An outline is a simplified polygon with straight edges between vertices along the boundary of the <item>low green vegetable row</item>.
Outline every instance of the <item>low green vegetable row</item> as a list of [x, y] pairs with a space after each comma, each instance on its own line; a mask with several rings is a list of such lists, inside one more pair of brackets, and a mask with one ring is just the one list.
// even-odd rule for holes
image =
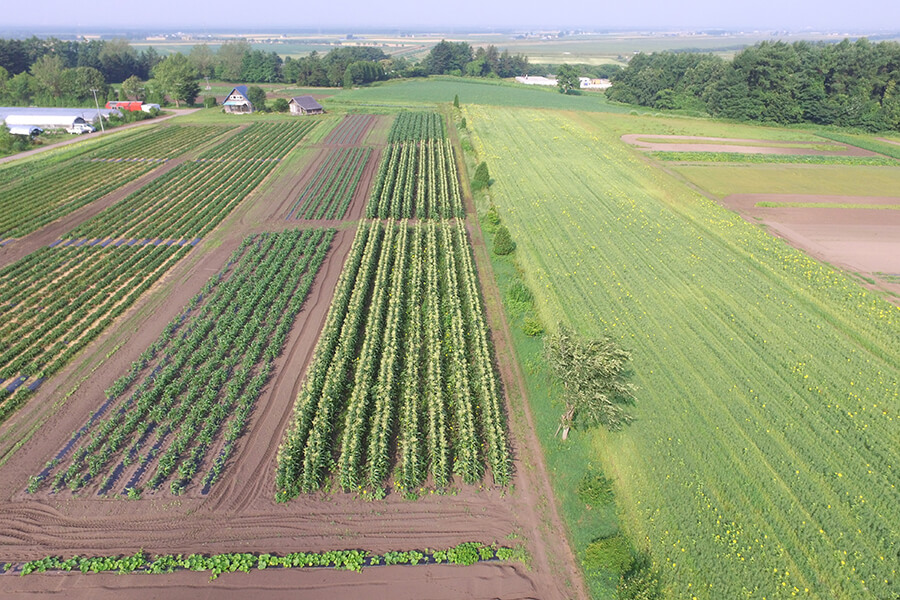
[[[388, 552], [383, 555], [372, 554], [362, 550], [340, 550], [317, 553], [297, 552], [279, 556], [270, 554], [228, 553], [208, 556], [197, 554], [186, 555], [159, 555], [152, 559], [141, 550], [131, 556], [102, 556], [96, 557], [74, 556], [68, 559], [57, 556], [50, 556], [37, 560], [24, 563], [21, 568], [21, 576], [50, 571], [80, 571], [84, 573], [116, 572], [120, 574], [139, 572], [155, 574], [173, 572], [177, 570], [210, 571], [212, 580], [217, 578], [219, 574], [229, 572], [248, 572], [252, 569], [262, 570], [271, 567], [289, 568], [330, 567], [341, 570], [361, 571], [364, 566], [441, 563], [469, 565], [488, 560], [521, 561], [525, 559], [523, 550], [471, 542], [465, 542], [445, 550], [403, 551]], [[15, 566], [7, 562], [1, 571], [9, 571]]]

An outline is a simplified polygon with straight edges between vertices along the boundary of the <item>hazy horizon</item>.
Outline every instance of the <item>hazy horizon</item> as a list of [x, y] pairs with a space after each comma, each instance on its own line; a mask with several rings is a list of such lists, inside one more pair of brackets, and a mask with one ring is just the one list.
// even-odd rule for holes
[[315, 32], [321, 30], [332, 32], [396, 31], [435, 32], [531, 29], [629, 30], [688, 30], [721, 29], [732, 31], [775, 30], [797, 32], [884, 32], [900, 30], [900, 4], [873, 0], [861, 0], [852, 5], [834, 0], [801, 0], [789, 4], [781, 0], [760, 0], [751, 6], [736, 6], [716, 0], [696, 0], [680, 3], [663, 0], [636, 0], [630, 4], [598, 7], [572, 0], [560, 0], [550, 9], [506, 1], [489, 4], [468, 0], [425, 8], [413, 0], [396, 0], [386, 6], [355, 0], [339, 0], [318, 13], [284, 4], [272, 4], [272, 10], [254, 10], [247, 15], [245, 4], [236, 0], [221, 0], [213, 5], [185, 4], [171, 10], [153, 6], [148, 12], [126, 5], [81, 5], [74, 11], [71, 3], [60, 0], [38, 0], [31, 3], [14, 4], [5, 10], [2, 29], [46, 33], [50, 30], [74, 34], [112, 30], [217, 32], [258, 30]]

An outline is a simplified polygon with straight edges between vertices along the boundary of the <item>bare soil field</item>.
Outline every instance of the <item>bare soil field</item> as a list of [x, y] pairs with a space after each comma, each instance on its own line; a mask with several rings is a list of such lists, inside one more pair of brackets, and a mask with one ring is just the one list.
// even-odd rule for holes
[[[818, 259], [876, 280], [878, 288], [900, 294], [900, 284], [884, 279], [884, 275], [900, 275], [900, 210], [869, 208], [852, 208], [853, 204], [872, 206], [900, 206], [900, 197], [824, 196], [762, 194], [736, 194], [727, 197], [722, 201], [725, 206], [737, 212], [752, 222], [763, 224], [774, 234], [785, 239], [792, 245], [804, 250]], [[819, 206], [757, 206], [762, 202], [785, 204], [796, 203], [835, 204], [835, 208]], [[894, 297], [895, 303], [900, 303], [900, 299]]]
[[[275, 456], [356, 230], [351, 221], [361, 216], [379, 156], [372, 156], [345, 222], [286, 222], [283, 208], [313, 174], [321, 157], [314, 152], [301, 169], [280, 169], [72, 364], [38, 390], [25, 407], [0, 427], [0, 540], [0, 564], [48, 556], [130, 554], [142, 548], [148, 554], [243, 552], [278, 553], [358, 548], [373, 552], [448, 547], [466, 541], [513, 545], [524, 544], [532, 559], [530, 565], [493, 563], [464, 567], [442, 566], [366, 568], [361, 574], [323, 569], [304, 571], [274, 569], [246, 574], [224, 575], [212, 583], [204, 573], [181, 572], [169, 575], [91, 575], [51, 573], [20, 578], [12, 574], [0, 575], [0, 596], [25, 597], [54, 594], [68, 598], [247, 597], [257, 593], [267, 597], [516, 598], [557, 598], [586, 597], [574, 561], [565, 541], [534, 432], [511, 417], [517, 471], [510, 489], [462, 485], [440, 494], [426, 490], [421, 500], [409, 501], [392, 492], [380, 501], [365, 501], [353, 494], [327, 491], [282, 504], [275, 503]], [[103, 401], [103, 393], [155, 339], [213, 274], [219, 271], [246, 235], [307, 225], [338, 226], [339, 231], [292, 330], [235, 453], [221, 480], [205, 496], [196, 487], [177, 497], [164, 490], [147, 494], [140, 500], [101, 497], [89, 492], [26, 493], [29, 476], [36, 474]], [[487, 304], [495, 343], [505, 348], [497, 290]], [[504, 379], [515, 376], [512, 356], [498, 352]]]
[[[781, 142], [762, 140], [670, 135], [629, 134], [621, 136], [621, 140], [642, 150], [678, 152], [726, 152], [748, 154], [812, 155], [831, 156], [866, 157], [879, 156], [875, 152], [832, 141], [814, 142], [801, 141]], [[822, 150], [815, 147], [826, 145], [831, 146], [842, 146], [843, 150]], [[671, 140], [684, 140], [684, 143], [672, 143]], [[661, 140], [657, 143], [648, 140]]]

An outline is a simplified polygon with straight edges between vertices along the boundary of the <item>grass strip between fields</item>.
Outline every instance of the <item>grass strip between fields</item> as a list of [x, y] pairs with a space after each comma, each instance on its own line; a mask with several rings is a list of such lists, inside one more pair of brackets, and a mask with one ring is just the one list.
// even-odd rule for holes
[[801, 164], [824, 165], [875, 166], [898, 166], [897, 160], [880, 156], [864, 157], [809, 154], [762, 154], [722, 152], [689, 152], [657, 151], [649, 153], [656, 159], [668, 162], [698, 163], [741, 163], [764, 164]]
[[851, 209], [900, 210], [900, 205], [880, 204], [867, 204], [815, 202], [787, 202], [763, 201], [755, 204], [756, 207], [769, 208], [828, 208]]

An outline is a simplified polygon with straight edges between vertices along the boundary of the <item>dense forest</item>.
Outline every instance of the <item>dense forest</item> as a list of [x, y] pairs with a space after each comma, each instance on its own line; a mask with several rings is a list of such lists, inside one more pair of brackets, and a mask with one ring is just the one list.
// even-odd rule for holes
[[836, 44], [802, 42], [762, 42], [740, 51], [731, 62], [710, 54], [664, 52], [635, 55], [624, 70], [613, 78], [614, 86], [606, 93], [611, 100], [663, 109], [684, 109], [726, 118], [789, 124], [805, 122], [856, 127], [871, 131], [900, 130], [900, 44], [888, 41], [873, 43], [864, 38], [853, 42], [846, 40]]

